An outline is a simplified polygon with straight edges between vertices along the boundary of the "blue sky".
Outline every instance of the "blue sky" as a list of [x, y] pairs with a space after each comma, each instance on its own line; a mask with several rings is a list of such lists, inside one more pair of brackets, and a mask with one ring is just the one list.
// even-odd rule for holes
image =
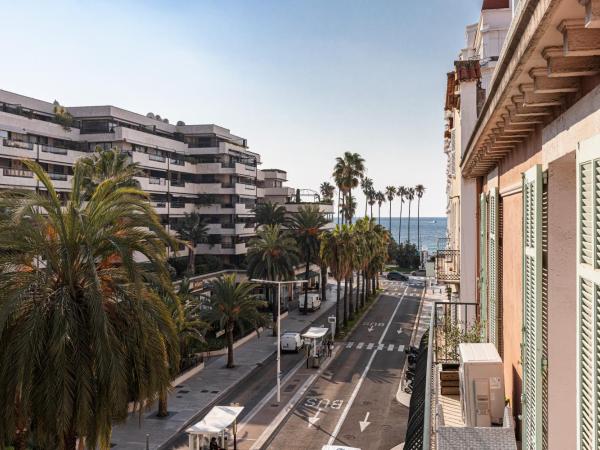
[[0, 88], [67, 105], [111, 104], [141, 113], [152, 111], [175, 122], [219, 124], [248, 139], [251, 149], [262, 154], [263, 168], [277, 167], [287, 170], [291, 186], [316, 189], [322, 181], [329, 180], [335, 157], [347, 150], [362, 153], [377, 187], [424, 184], [427, 189], [422, 205], [422, 216], [445, 214], [445, 158], [442, 139], [445, 77], [464, 42], [464, 26], [477, 20], [482, 0], [371, 1], [175, 1], [17, 2], [1, 0], [0, 48], [2, 52]]

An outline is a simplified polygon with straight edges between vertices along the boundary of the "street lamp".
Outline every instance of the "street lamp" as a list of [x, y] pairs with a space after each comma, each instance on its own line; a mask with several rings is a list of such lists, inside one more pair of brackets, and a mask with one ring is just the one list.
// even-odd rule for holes
[[300, 280], [280, 281], [268, 280], [254, 279], [250, 279], [251, 282], [266, 284], [277, 284], [277, 403], [280, 404], [281, 374], [281, 365], [280, 361], [281, 357], [280, 338], [281, 338], [280, 317], [280, 289], [282, 284], [308, 283], [308, 280]]

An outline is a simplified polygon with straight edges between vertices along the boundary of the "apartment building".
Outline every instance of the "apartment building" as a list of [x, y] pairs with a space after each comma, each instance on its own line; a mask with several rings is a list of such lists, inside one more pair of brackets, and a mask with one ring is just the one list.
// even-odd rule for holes
[[[475, 302], [483, 339], [494, 344], [503, 360], [505, 394], [512, 408], [516, 436], [524, 449], [600, 449], [600, 276], [598, 203], [600, 191], [600, 0], [521, 0], [514, 3], [485, 0], [479, 25], [467, 28], [467, 45], [449, 77], [446, 98], [446, 152], [449, 156], [449, 245], [460, 249], [460, 279], [456, 290], [459, 302]], [[498, 33], [499, 54], [490, 73], [483, 68], [488, 64], [485, 49], [478, 48], [478, 33], [484, 41], [484, 16], [491, 17], [487, 8], [493, 6], [501, 19], [510, 18], [503, 44]]]
[[28, 159], [37, 161], [47, 170], [59, 191], [69, 191], [73, 164], [78, 158], [88, 155], [97, 148], [116, 148], [130, 156], [132, 161], [140, 165], [143, 173], [137, 178], [142, 188], [148, 193], [165, 226], [174, 229], [185, 213], [198, 212], [209, 221], [210, 242], [199, 246], [196, 253], [219, 256], [226, 263], [237, 264], [247, 252], [246, 244], [254, 233], [254, 215], [252, 211], [264, 190], [256, 185], [260, 176], [260, 155], [249, 150], [246, 139], [232, 134], [228, 129], [215, 125], [187, 125], [182, 122], [173, 124], [155, 114], [142, 115], [112, 106], [80, 106], [66, 108], [73, 118], [68, 126], [61, 124], [54, 112], [55, 104], [0, 90], [0, 188], [35, 188], [37, 184], [32, 173], [24, 169], [22, 161]]

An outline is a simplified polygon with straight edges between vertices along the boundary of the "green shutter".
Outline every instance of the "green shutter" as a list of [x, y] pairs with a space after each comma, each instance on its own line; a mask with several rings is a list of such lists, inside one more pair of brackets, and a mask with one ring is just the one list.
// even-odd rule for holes
[[490, 190], [489, 197], [489, 229], [488, 252], [488, 290], [489, 312], [489, 341], [499, 348], [498, 311], [498, 243], [497, 239], [498, 231], [498, 188], [495, 187]]
[[523, 324], [522, 347], [523, 385], [522, 420], [522, 449], [527, 450], [542, 449], [542, 285], [542, 209], [542, 173], [540, 165], [536, 165], [523, 174], [523, 231], [522, 235], [523, 259]]
[[480, 306], [480, 315], [482, 339], [483, 341], [487, 341], [488, 314], [487, 297], [487, 213], [487, 200], [486, 195], [482, 193], [480, 196], [480, 237], [479, 241], [480, 253]]
[[598, 384], [598, 378], [600, 371], [600, 359], [598, 354], [600, 342], [600, 331], [599, 327], [600, 313], [600, 227], [598, 222], [600, 211], [600, 136], [580, 143], [577, 153], [577, 190], [578, 194], [577, 207], [578, 220], [577, 233], [577, 303], [578, 336], [577, 341], [577, 389], [578, 403], [577, 420], [578, 425], [577, 448], [584, 450], [600, 450], [600, 428], [598, 424], [600, 405], [600, 394]]

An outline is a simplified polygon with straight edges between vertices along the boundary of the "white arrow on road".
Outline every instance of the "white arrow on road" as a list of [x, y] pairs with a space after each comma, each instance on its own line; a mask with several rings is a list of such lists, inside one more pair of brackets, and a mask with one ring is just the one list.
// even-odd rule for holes
[[369, 325], [368, 330], [368, 332], [372, 332], [374, 329], [373, 325], [371, 325], [373, 324]]
[[360, 431], [362, 432], [367, 428], [370, 423], [368, 420], [370, 413], [371, 412], [367, 412], [363, 421], [359, 421]]
[[402, 328], [399, 328], [397, 331], [398, 334], [401, 334], [402, 332]]
[[313, 417], [309, 417], [308, 420], [309, 421], [308, 428], [310, 428], [315, 425], [315, 424], [320, 418], [318, 417], [321, 410], [322, 409], [318, 408], [317, 411]]

